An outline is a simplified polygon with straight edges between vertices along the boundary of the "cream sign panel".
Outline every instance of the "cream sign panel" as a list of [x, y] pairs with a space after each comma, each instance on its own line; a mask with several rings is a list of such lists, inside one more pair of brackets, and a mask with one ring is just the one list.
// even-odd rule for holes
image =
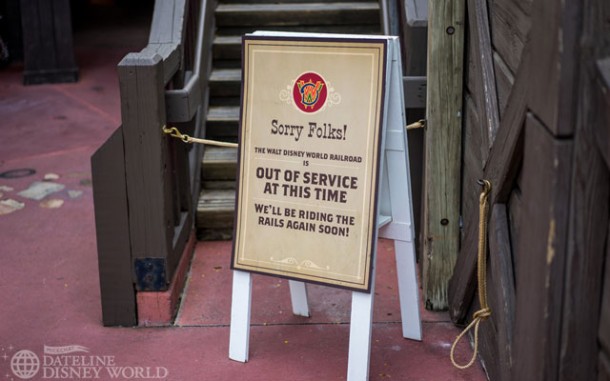
[[240, 165], [233, 268], [368, 291], [376, 227], [375, 221], [380, 139], [386, 47], [384, 40], [318, 39], [289, 40], [280, 38], [246, 36], [244, 40], [243, 97], [240, 136]]

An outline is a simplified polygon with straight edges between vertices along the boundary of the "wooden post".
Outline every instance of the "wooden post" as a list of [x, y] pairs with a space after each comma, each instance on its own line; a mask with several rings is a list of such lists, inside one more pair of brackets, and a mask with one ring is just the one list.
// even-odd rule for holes
[[97, 239], [99, 271], [103, 322], [104, 326], [132, 326], [137, 324], [136, 301], [135, 290], [132, 279], [132, 267], [130, 253], [129, 220], [127, 208], [127, 197], [122, 127], [119, 127], [103, 145], [96, 151], [91, 160]]
[[447, 309], [447, 286], [452, 274], [459, 248], [459, 224], [462, 104], [462, 90], [464, 38], [464, 0], [441, 0], [429, 2], [428, 44], [427, 119], [425, 159], [425, 169], [426, 177], [424, 186], [423, 289], [426, 308], [436, 310]]
[[39, 0], [21, 0], [22, 23], [24, 46], [24, 85], [34, 84], [68, 82], [76, 82], [78, 78], [78, 70], [75, 63], [73, 48], [70, 8], [70, 2], [66, 0], [49, 1]]

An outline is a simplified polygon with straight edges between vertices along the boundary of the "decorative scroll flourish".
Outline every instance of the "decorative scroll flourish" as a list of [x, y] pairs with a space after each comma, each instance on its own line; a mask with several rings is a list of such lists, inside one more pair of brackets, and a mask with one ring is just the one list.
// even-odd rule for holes
[[[306, 268], [318, 269], [322, 270], [324, 269], [312, 261], [308, 260], [298, 261], [295, 257], [290, 257], [278, 260], [271, 257], [270, 259], [272, 262], [285, 264], [286, 265], [291, 265], [297, 268], [297, 269]], [[328, 266], [326, 266], [326, 270], [328, 270], [331, 268]]]

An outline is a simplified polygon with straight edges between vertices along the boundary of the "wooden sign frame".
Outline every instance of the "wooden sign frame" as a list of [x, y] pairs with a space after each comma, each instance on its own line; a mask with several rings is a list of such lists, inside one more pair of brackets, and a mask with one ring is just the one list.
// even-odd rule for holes
[[242, 98], [237, 202], [232, 269], [255, 272], [297, 280], [369, 292], [372, 260], [377, 233], [376, 227], [378, 179], [383, 118], [387, 48], [387, 39], [289, 37], [277, 36], [246, 35], [243, 40]]
[[[383, 39], [387, 41], [387, 55], [384, 82], [385, 89], [382, 116], [380, 159], [378, 163], [379, 189], [376, 205], [377, 214], [373, 228], [380, 237], [394, 240], [403, 337], [420, 341], [422, 336], [419, 309], [419, 291], [417, 281], [410, 181], [405, 127], [406, 123], [401, 69], [400, 46], [397, 37], [370, 36], [371, 39]], [[370, 356], [375, 278], [375, 255], [372, 256], [369, 292], [352, 291], [349, 350], [347, 381], [368, 380]], [[250, 271], [233, 270], [233, 282], [229, 351], [229, 358], [241, 362], [248, 362], [252, 282]], [[306, 284], [300, 281], [289, 280], [293, 314], [309, 317]], [[289, 38], [342, 38], [338, 35], [260, 32], [255, 35]], [[372, 242], [374, 253], [378, 249], [376, 240]], [[345, 38], [363, 38], [363, 36], [346, 36]]]

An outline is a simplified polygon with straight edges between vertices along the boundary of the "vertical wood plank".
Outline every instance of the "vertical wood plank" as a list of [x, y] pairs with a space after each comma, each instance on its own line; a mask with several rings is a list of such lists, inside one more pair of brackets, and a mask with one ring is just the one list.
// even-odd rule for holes
[[509, 380], [512, 366], [512, 347], [514, 324], [515, 302], [515, 290], [511, 243], [510, 239], [507, 208], [505, 204], [495, 204], [492, 210], [489, 227], [489, 273], [491, 282], [493, 286], [489, 295], [489, 303], [496, 326], [496, 331], [492, 333], [496, 336], [498, 359], [498, 378], [492, 378], [500, 381]]
[[568, 208], [570, 189], [570, 178], [572, 155], [572, 141], [554, 139], [534, 115], [529, 114], [526, 122], [525, 150], [523, 168], [523, 208], [520, 225], [522, 230], [516, 281], [516, 302], [515, 331], [513, 349], [514, 368], [512, 380], [557, 380], [558, 376], [564, 277], [567, 247], [568, 219]]
[[[465, 317], [473, 298], [476, 285], [476, 261], [469, 267], [463, 267], [464, 258], [476, 258], [477, 243], [478, 235], [479, 201], [480, 187], [476, 180], [483, 178], [483, 165], [481, 157], [481, 140], [486, 137], [481, 135], [480, 124], [473, 99], [466, 95], [465, 102], [464, 145], [462, 183], [462, 217], [464, 226], [461, 239], [462, 244], [453, 275], [449, 284], [448, 295], [450, 304], [448, 309], [453, 321], [461, 323]], [[470, 291], [467, 297], [456, 297], [464, 288]]]
[[577, 90], [577, 86], [579, 54], [579, 40], [581, 33], [583, 4], [579, 1], [534, 1], [532, 7], [532, 25], [531, 29], [532, 61], [536, 63], [531, 68], [531, 85], [528, 94], [528, 104], [530, 108], [551, 131], [556, 136], [571, 136], [574, 131], [574, 118], [576, 107], [576, 100], [573, 95]]
[[125, 175], [122, 128], [120, 126], [110, 137], [94, 154], [91, 160], [98, 258], [103, 324], [107, 326], [133, 326], [137, 324], [135, 291], [132, 278], [129, 233], [129, 220], [127, 209], [127, 194]]
[[70, 3], [67, 1], [53, 1], [52, 23], [53, 25], [54, 40], [56, 47], [64, 47], [62, 48], [56, 48], [55, 57], [57, 68], [70, 68], [76, 70], [73, 46], [72, 25]]
[[574, 157], [572, 177], [570, 215], [570, 228], [569, 247], [566, 266], [566, 277], [562, 329], [562, 348], [560, 356], [560, 381], [578, 379], [594, 379], [597, 372], [598, 334], [600, 303], [593, 302], [601, 299], [603, 283], [603, 266], [605, 258], [609, 212], [608, 206], [610, 199], [610, 174], [602, 156], [597, 148], [595, 131], [604, 126], [605, 115], [608, 111], [606, 106], [603, 92], [598, 91], [596, 60], [603, 49], [610, 52], [610, 38], [604, 47], [604, 40], [598, 37], [602, 34], [610, 12], [604, 14], [601, 8], [607, 1], [592, 0], [585, 5], [583, 11], [584, 25], [582, 34], [577, 34], [581, 47], [580, 64], [577, 71], [579, 88], [576, 95], [572, 95], [578, 107], [575, 120]]
[[[165, 122], [164, 83], [163, 62], [160, 56], [156, 54], [146, 55], [129, 53], [118, 65], [121, 97], [121, 109], [125, 150], [126, 171], [132, 254], [132, 258], [162, 258], [166, 260], [172, 249], [173, 224], [172, 213], [172, 202], [167, 139], [162, 135], [161, 128]], [[171, 279], [172, 269], [166, 269], [166, 280]]]
[[[496, 86], [492, 50], [487, 2], [483, 0], [468, 0], [468, 8], [470, 39], [473, 50], [473, 61], [477, 72], [473, 74], [480, 76], [479, 87], [475, 89], [475, 99], [477, 104], [477, 108], [482, 122], [482, 127], [487, 135], [487, 151], [492, 145], [499, 126], [499, 111]], [[486, 160], [487, 154], [482, 158]]]
[[601, 299], [602, 274], [609, 212], [608, 207], [610, 199], [609, 185], [610, 177], [604, 162], [595, 147], [592, 125], [596, 123], [596, 113], [591, 110], [587, 93], [581, 93], [581, 112], [574, 141], [574, 153], [571, 192], [569, 245], [567, 254], [562, 319], [562, 340], [559, 364], [559, 380], [578, 380], [595, 379], [597, 362], [596, 355], [598, 351], [596, 340], [600, 309], [599, 303], [593, 302]]
[[424, 207], [425, 220], [424, 229], [423, 288], [427, 308], [438, 310], [447, 308], [447, 284], [452, 274], [459, 247], [459, 212], [460, 186], [462, 89], [464, 38], [464, 0], [442, 0], [430, 2], [429, 19], [427, 106], [427, 120], [425, 161], [426, 171]]
[[22, 0], [20, 3], [22, 23], [24, 55], [24, 84], [31, 84], [70, 82], [75, 82], [78, 78], [78, 71], [74, 58], [70, 12], [70, 2], [66, 0], [47, 1], [41, 0]]

